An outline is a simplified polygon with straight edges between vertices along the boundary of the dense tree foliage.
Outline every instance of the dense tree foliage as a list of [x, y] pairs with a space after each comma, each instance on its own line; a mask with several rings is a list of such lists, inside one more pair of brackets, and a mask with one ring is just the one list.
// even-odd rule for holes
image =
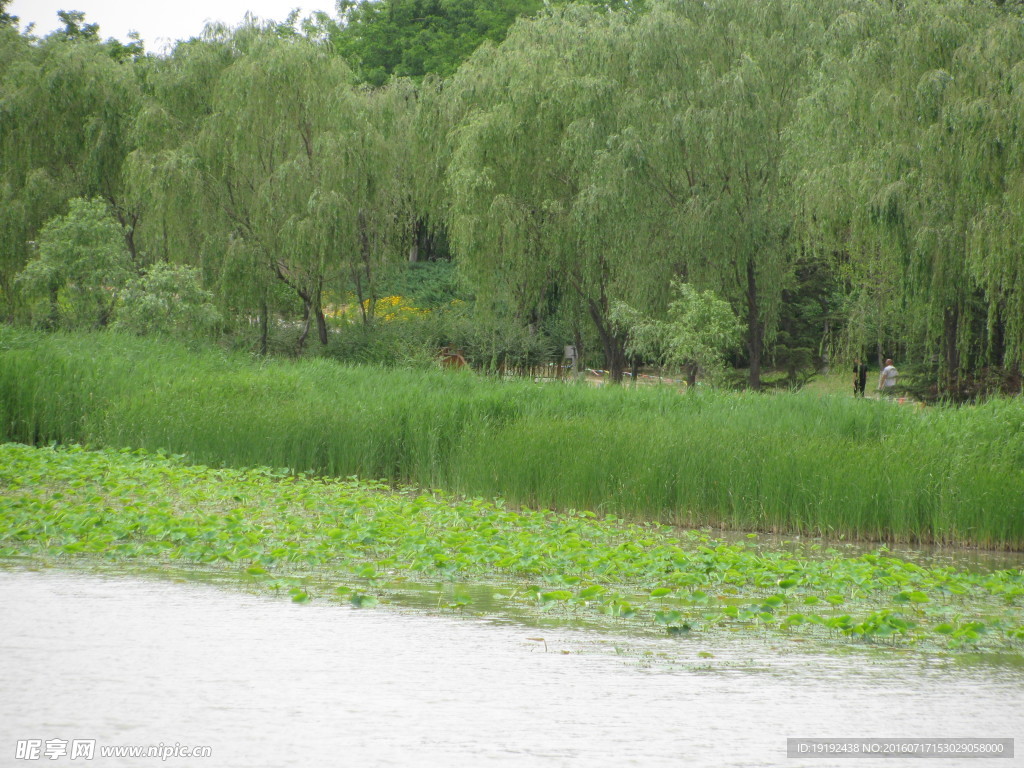
[[0, 0], [0, 27], [17, 27], [20, 21], [19, 17], [9, 14], [6, 9], [10, 4], [12, 0]]
[[46, 325], [65, 328], [96, 328], [106, 326], [113, 317], [120, 291], [133, 274], [133, 267], [120, 228], [101, 199], [72, 199], [68, 214], [51, 219], [42, 227], [36, 247], [37, 253], [17, 278], [28, 297], [41, 299], [44, 303], [43, 317]]
[[511, 25], [519, 16], [537, 13], [543, 6], [542, 0], [506, 0], [484, 3], [473, 0], [383, 0], [356, 2], [343, 0], [339, 3], [340, 23], [334, 26], [331, 39], [338, 52], [352, 63], [362, 79], [380, 86], [392, 76], [420, 78], [429, 73], [447, 77], [485, 40], [500, 42]]
[[199, 271], [189, 266], [155, 263], [143, 274], [130, 279], [125, 286], [120, 299], [115, 325], [119, 328], [139, 335], [156, 334], [168, 336], [202, 336], [208, 334], [221, 319], [213, 303], [213, 295], [202, 287]]
[[880, 358], [893, 349], [930, 365], [941, 389], [956, 391], [961, 373], [992, 363], [1020, 364], [1019, 313], [1010, 309], [1011, 295], [1001, 289], [1019, 279], [1020, 251], [1002, 238], [1019, 196], [1018, 176], [1021, 67], [1024, 56], [1021, 17], [978, 4], [915, 3], [894, 11], [869, 4], [853, 8], [832, 26], [833, 57], [821, 66], [813, 94], [805, 101], [798, 138], [807, 154], [799, 153], [807, 245], [836, 259], [846, 279], [846, 314], [854, 344], [876, 349]]
[[0, 183], [0, 292], [8, 313], [18, 302], [10, 280], [31, 257], [30, 243], [47, 220], [67, 212], [68, 200], [78, 197], [101, 197], [121, 223], [128, 247], [134, 258], [136, 251], [132, 228], [138, 213], [125, 193], [123, 166], [132, 147], [131, 125], [140, 107], [139, 73], [130, 60], [112, 57], [96, 35], [67, 35], [60, 31], [35, 45], [9, 28], [0, 28]]
[[[300, 348], [309, 333], [328, 344], [331, 311], [372, 329], [383, 276], [396, 286], [408, 260], [444, 253], [462, 276], [458, 295], [477, 299], [457, 310], [491, 340], [491, 361], [511, 338], [526, 355], [574, 344], [618, 378], [637, 347], [613, 316], [615, 307], [635, 306], [652, 329], [678, 315], [670, 287], [684, 282], [700, 297], [712, 290], [743, 323], [742, 346], [732, 359], [758, 388], [765, 369], [784, 369], [790, 382], [828, 356], [894, 356], [934, 390], [954, 396], [967, 391], [980, 371], [1018, 372], [1024, 355], [1024, 135], [1024, 23], [1016, 6], [936, 0], [881, 4], [867, 0], [543, 3], [538, 0], [368, 0], [339, 3], [338, 15], [210, 29], [161, 57], [143, 55], [141, 44], [108, 42], [79, 12], [61, 12], [64, 28], [42, 39], [22, 32], [0, 2], [0, 315], [49, 322], [101, 285], [116, 290], [152, 279], [151, 300], [169, 275], [212, 297], [224, 329], [258, 328], [260, 350], [277, 321], [293, 326]], [[97, 260], [94, 276], [69, 272], [71, 245], [53, 246], [82, 214], [83, 199], [122, 241], [126, 272], [115, 285]], [[453, 324], [423, 337], [441, 343]], [[91, 324], [110, 321], [93, 306]]]
[[[425, 0], [339, 0], [339, 20], [322, 22], [335, 49], [347, 59], [362, 79], [379, 86], [393, 76], [407, 77], [418, 80], [429, 74], [448, 77], [484, 42], [500, 43], [516, 19], [533, 16], [547, 7], [566, 5], [566, 0]], [[589, 0], [587, 4], [607, 10], [630, 10], [643, 5], [635, 0]]]

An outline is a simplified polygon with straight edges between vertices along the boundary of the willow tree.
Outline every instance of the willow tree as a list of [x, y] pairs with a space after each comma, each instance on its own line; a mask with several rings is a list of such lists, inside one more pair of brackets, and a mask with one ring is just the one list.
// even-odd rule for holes
[[413, 244], [420, 213], [418, 190], [423, 167], [431, 161], [423, 142], [416, 137], [417, 92], [410, 81], [396, 78], [383, 88], [372, 90], [356, 89], [353, 117], [334, 136], [338, 152], [325, 179], [326, 187], [338, 197], [344, 227], [339, 233], [342, 258], [336, 263], [339, 286], [350, 288], [356, 297], [364, 324], [374, 321], [377, 300], [377, 276], [384, 266], [404, 261]]
[[[887, 62], [896, 34], [892, 12], [875, 3], [851, 3], [825, 27], [823, 61], [803, 102], [792, 135], [791, 158], [795, 171], [798, 202], [795, 223], [801, 247], [834, 264], [845, 288], [844, 322], [847, 344], [858, 356], [866, 345], [876, 349], [881, 359], [895, 352], [884, 346], [902, 335], [900, 262], [903, 244], [897, 239], [877, 236], [893, 219], [893, 206], [902, 186], [881, 184], [877, 181], [884, 172], [902, 168], [906, 158], [900, 153], [886, 158], [884, 132], [896, 130], [895, 115], [886, 112], [891, 101], [873, 91], [888, 84], [891, 73]], [[865, 194], [872, 196], [871, 204], [864, 202]]]
[[[24, 188], [31, 174], [27, 166], [18, 173], [12, 173], [12, 156], [20, 150], [15, 141], [12, 126], [13, 117], [10, 100], [12, 95], [10, 72], [32, 68], [33, 51], [28, 39], [18, 33], [15, 21], [5, 20], [0, 26], [0, 156], [3, 160], [0, 176], [0, 305], [5, 315], [12, 315], [15, 307], [14, 278], [31, 256], [27, 245], [35, 228], [31, 226]], [[16, 19], [3, 12], [3, 17]], [[42, 223], [41, 219], [36, 222], [36, 227]]]
[[610, 214], [617, 186], [602, 160], [614, 128], [622, 89], [611, 60], [627, 25], [621, 14], [600, 14], [585, 8], [573, 8], [515, 27], [501, 46], [483, 48], [463, 66], [449, 86], [449, 94], [462, 117], [454, 136], [448, 179], [451, 195], [449, 225], [457, 255], [484, 299], [509, 298], [523, 326], [536, 319], [546, 298], [555, 293], [593, 323], [613, 379], [621, 380], [625, 364], [624, 338], [609, 319], [613, 298], [645, 306], [649, 299], [638, 290], [637, 273], [649, 274], [658, 267], [639, 258], [637, 253], [617, 246], [633, 222]]
[[9, 307], [13, 299], [11, 278], [32, 257], [29, 244], [46, 220], [66, 213], [69, 199], [101, 197], [121, 224], [128, 249], [135, 258], [134, 227], [137, 212], [125, 193], [122, 166], [131, 146], [130, 126], [139, 104], [140, 91], [132, 60], [115, 60], [103, 45], [90, 40], [68, 40], [56, 34], [41, 41], [31, 41], [8, 27], [0, 27], [0, 44], [3, 57], [0, 87], [0, 258], [0, 291]]
[[300, 344], [314, 319], [323, 344], [328, 340], [321, 304], [327, 254], [321, 249], [308, 249], [309, 233], [296, 226], [295, 217], [322, 216], [325, 207], [313, 195], [320, 165], [317, 145], [327, 127], [326, 116], [334, 105], [335, 92], [348, 81], [348, 68], [301, 40], [283, 40], [250, 27], [236, 33], [236, 42], [242, 49], [242, 55], [223, 71], [214, 89], [211, 115], [204, 120], [193, 146], [201, 187], [213, 218], [202, 220], [216, 236], [228, 236], [247, 244], [246, 252], [301, 299], [306, 323]]
[[970, 275], [984, 294], [987, 305], [988, 352], [1000, 356], [1003, 364], [1019, 372], [1024, 362], [1024, 218], [1024, 129], [1019, 118], [1024, 112], [1024, 40], [1019, 16], [1006, 14], [998, 17], [972, 44], [961, 51], [961, 58], [969, 68], [969, 92], [984, 94], [981, 98], [959, 100], [956, 114], [975, 137], [973, 142], [964, 142], [955, 158], [964, 178], [972, 181], [974, 214], [968, 225], [967, 258]]
[[607, 156], [619, 168], [616, 216], [632, 221], [624, 246], [639, 254], [663, 253], [675, 274], [701, 288], [711, 289], [728, 300], [744, 321], [750, 387], [760, 388], [762, 368], [777, 325], [782, 295], [795, 282], [794, 263], [801, 254], [791, 235], [792, 208], [788, 162], [789, 131], [819, 55], [822, 23], [833, 11], [833, 4], [773, 0], [752, 5], [738, 0], [718, 0], [702, 3], [657, 3], [630, 28], [628, 52], [621, 66], [628, 72], [619, 128]]
[[[1008, 165], [1019, 107], [1011, 93], [1021, 58], [1018, 18], [979, 4], [918, 2], [889, 7], [866, 4], [836, 20], [831, 31], [834, 50], [800, 122], [805, 155], [802, 185], [806, 228], [818, 245], [843, 254], [849, 283], [853, 344], [876, 343], [880, 355], [898, 343], [912, 360], [935, 363], [939, 390], [956, 393], [961, 372], [984, 362], [991, 341], [985, 339], [985, 303], [976, 276], [1001, 274], [985, 267], [988, 251], [976, 252], [973, 271], [968, 256], [973, 236], [980, 246], [990, 230], [978, 217], [1000, 219], [1005, 192], [1013, 186]], [[1001, 294], [994, 284], [987, 285], [995, 298]]]
[[144, 98], [132, 129], [136, 148], [127, 159], [127, 184], [142, 214], [136, 230], [139, 242], [151, 260], [192, 266], [202, 270], [206, 285], [221, 287], [214, 293], [227, 316], [261, 314], [260, 307], [267, 305], [269, 278], [253, 258], [245, 258], [251, 251], [225, 235], [223, 226], [195, 226], [202, 216], [211, 212], [195, 210], [204, 197], [202, 169], [194, 144], [205, 122], [213, 113], [216, 87], [225, 70], [242, 55], [230, 32], [210, 25], [201, 39], [178, 43], [168, 56], [152, 60], [144, 75]]
[[[354, 88], [349, 68], [322, 46], [299, 36], [282, 37], [252, 25], [236, 30], [228, 40], [235, 58], [215, 75], [208, 114], [198, 116], [195, 132], [173, 150], [158, 152], [138, 166], [155, 198], [173, 203], [173, 213], [204, 232], [202, 246], [218, 250], [231, 274], [254, 273], [254, 283], [265, 286], [268, 278], [286, 286], [301, 303], [305, 323], [299, 346], [314, 323], [321, 343], [328, 343], [323, 301], [326, 284], [364, 286], [376, 263], [391, 251], [387, 244], [402, 231], [393, 189], [395, 156], [388, 131], [401, 124], [389, 113], [387, 97]], [[265, 324], [268, 309], [265, 291], [260, 309]]]

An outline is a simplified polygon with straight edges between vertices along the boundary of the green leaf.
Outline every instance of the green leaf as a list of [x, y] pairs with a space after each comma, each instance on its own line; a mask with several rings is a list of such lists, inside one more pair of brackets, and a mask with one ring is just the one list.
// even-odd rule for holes
[[350, 598], [350, 604], [356, 608], [364, 608], [371, 607], [377, 604], [377, 599], [375, 596], [361, 593], [353, 593]]
[[560, 601], [567, 601], [573, 597], [572, 593], [566, 590], [555, 590], [540, 594], [540, 598], [543, 602]]

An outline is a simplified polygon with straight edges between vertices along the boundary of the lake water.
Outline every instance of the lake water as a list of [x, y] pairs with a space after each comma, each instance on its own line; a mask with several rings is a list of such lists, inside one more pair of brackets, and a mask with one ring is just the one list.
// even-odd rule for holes
[[[761, 766], [866, 768], [877, 765], [994, 766], [1024, 765], [1024, 668], [1018, 658], [945, 659], [891, 651], [809, 649], [795, 642], [726, 634], [660, 638], [524, 625], [387, 606], [361, 610], [326, 603], [303, 604], [189, 580], [12, 566], [0, 571], [0, 766], [302, 766]], [[1015, 738], [1018, 757], [1011, 759], [787, 759], [787, 738]], [[210, 748], [211, 757], [102, 757], [102, 748], [133, 746], [173, 748], [175, 744]], [[56, 759], [28, 757], [32, 739], [56, 747]], [[93, 759], [84, 758], [92, 741]]]

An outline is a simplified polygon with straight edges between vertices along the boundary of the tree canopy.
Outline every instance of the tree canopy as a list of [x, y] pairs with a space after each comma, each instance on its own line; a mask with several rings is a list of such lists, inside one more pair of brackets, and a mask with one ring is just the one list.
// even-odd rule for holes
[[171, 273], [210, 293], [226, 328], [261, 327], [262, 347], [275, 318], [327, 343], [329, 305], [349, 304], [370, 328], [382, 274], [403, 264], [435, 238], [476, 301], [460, 313], [535, 352], [572, 344], [619, 377], [636, 346], [613, 316], [616, 305], [632, 306], [653, 324], [673, 321], [673, 283], [722, 300], [743, 324], [742, 345], [728, 357], [756, 389], [768, 368], [794, 372], [829, 356], [897, 357], [938, 392], [958, 397], [981, 370], [1017, 375], [1024, 356], [1024, 149], [1019, 119], [1024, 91], [1024, 22], [1017, 6], [937, 0], [881, 4], [868, 0], [740, 0], [544, 3], [536, 0], [367, 0], [340, 3], [337, 15], [211, 28], [162, 56], [144, 55], [140, 42], [113, 45], [78, 11], [61, 12], [64, 28], [41, 39], [23, 31], [0, 2], [0, 313], [7, 320], [38, 318], [88, 286], [118, 287], [97, 260], [98, 282], [57, 267], [56, 228], [89, 215], [121, 239], [130, 280]]
[[69, 213], [47, 221], [40, 231], [36, 255], [18, 276], [17, 282], [24, 286], [28, 296], [41, 298], [45, 303], [45, 321], [48, 325], [65, 328], [103, 328], [112, 320], [120, 291], [133, 274], [133, 267], [120, 227], [110, 215], [108, 207], [100, 198], [89, 200], [77, 198], [70, 201]]

